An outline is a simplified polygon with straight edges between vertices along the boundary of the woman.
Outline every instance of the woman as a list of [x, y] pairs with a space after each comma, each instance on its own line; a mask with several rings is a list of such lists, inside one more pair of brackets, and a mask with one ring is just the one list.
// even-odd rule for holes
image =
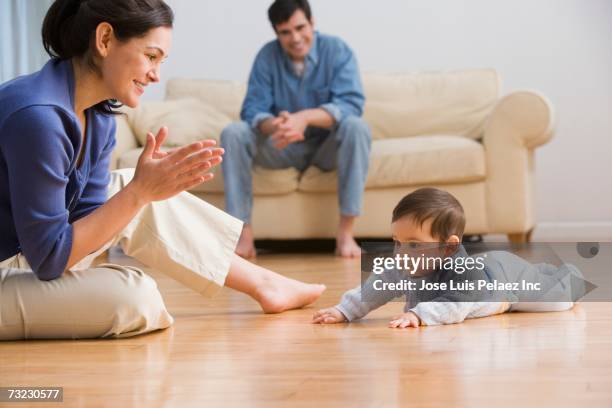
[[168, 130], [163, 128], [155, 137], [150, 133], [135, 170], [108, 171], [110, 155], [115, 143], [114, 101], [136, 108], [147, 84], [158, 82], [160, 64], [169, 52], [173, 20], [172, 10], [161, 0], [56, 0], [45, 17], [42, 30], [44, 47], [52, 58], [40, 71], [0, 85], [0, 295], [0, 339], [126, 337], [168, 327], [172, 322], [153, 280], [137, 268], [108, 264], [90, 267], [92, 260], [111, 245], [120, 244], [126, 253], [209, 297], [224, 285], [247, 294], [259, 302], [264, 312], [278, 312], [303, 306], [316, 300], [326, 287], [292, 280], [238, 258], [233, 252], [241, 231], [241, 222], [182, 191], [213, 178], [210, 169], [221, 162], [222, 149], [214, 148], [215, 142], [208, 139], [164, 154], [160, 149]]

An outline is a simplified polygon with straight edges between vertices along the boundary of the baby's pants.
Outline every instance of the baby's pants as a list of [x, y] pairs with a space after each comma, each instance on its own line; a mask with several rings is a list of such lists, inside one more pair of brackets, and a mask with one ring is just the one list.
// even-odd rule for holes
[[575, 300], [580, 298], [584, 293], [583, 278], [582, 274], [574, 265], [564, 264], [559, 267], [545, 263], [533, 264], [514, 254], [503, 251], [492, 251], [487, 253], [487, 258], [485, 262], [493, 278], [503, 282], [518, 282], [539, 283], [541, 291], [525, 290], [513, 291], [509, 294], [512, 299], [509, 311], [534, 312], [544, 312], [563, 311], [572, 308]]
[[[154, 280], [138, 268], [111, 264], [91, 265], [95, 258], [114, 245], [120, 245], [124, 252], [150, 267], [164, 273], [205, 296], [213, 296], [224, 284], [236, 244], [242, 230], [242, 222], [194, 196], [188, 193], [182, 193], [170, 199], [148, 204], [137, 215], [115, 238], [52, 281], [39, 281], [21, 253], [0, 263], [0, 340], [67, 338], [127, 337], [169, 327], [173, 323]], [[133, 176], [134, 169], [112, 171], [109, 187], [110, 197], [126, 186]]]

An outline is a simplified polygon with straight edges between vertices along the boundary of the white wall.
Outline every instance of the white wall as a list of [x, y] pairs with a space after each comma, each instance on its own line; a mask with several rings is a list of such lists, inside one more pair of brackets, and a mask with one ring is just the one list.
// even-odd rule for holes
[[[549, 97], [555, 106], [559, 120], [555, 140], [537, 151], [537, 203], [538, 221], [552, 225], [565, 222], [582, 223], [612, 221], [612, 65], [612, 1], [606, 0], [426, 0], [311, 0], [318, 30], [342, 36], [357, 53], [362, 71], [395, 71], [448, 70], [479, 67], [494, 67], [502, 74], [505, 92], [520, 88], [537, 89]], [[246, 80], [254, 55], [262, 44], [274, 36], [265, 16], [270, 0], [167, 0], [177, 14], [171, 58], [163, 65], [163, 78], [188, 77]], [[164, 83], [149, 91], [148, 99], [162, 99]]]

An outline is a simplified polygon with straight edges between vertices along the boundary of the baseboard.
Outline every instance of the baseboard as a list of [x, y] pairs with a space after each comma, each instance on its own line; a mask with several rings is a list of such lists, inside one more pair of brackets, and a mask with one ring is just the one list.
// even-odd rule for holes
[[[537, 224], [532, 235], [532, 242], [612, 242], [612, 222], [603, 221], [601, 222], [542, 222]], [[489, 242], [504, 242], [508, 238], [504, 235], [493, 234], [495, 235], [486, 235], [485, 240]]]
[[554, 241], [599, 242], [612, 242], [612, 222], [600, 221], [602, 222], [546, 222], [538, 223], [533, 233], [533, 241]]

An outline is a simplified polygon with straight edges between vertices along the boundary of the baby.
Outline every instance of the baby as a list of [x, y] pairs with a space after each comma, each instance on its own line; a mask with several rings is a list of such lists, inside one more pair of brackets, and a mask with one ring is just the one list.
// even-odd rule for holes
[[[503, 251], [494, 251], [470, 257], [461, 245], [465, 224], [464, 210], [457, 199], [447, 192], [433, 188], [422, 188], [406, 196], [398, 203], [393, 212], [391, 225], [395, 247], [394, 253], [450, 261], [442, 266], [441, 262], [428, 269], [425, 262], [408, 273], [391, 267], [380, 274], [371, 273], [367, 281], [344, 294], [340, 302], [336, 306], [319, 310], [313, 316], [312, 323], [328, 324], [354, 321], [395, 298], [405, 296], [406, 302], [403, 314], [394, 317], [389, 323], [390, 328], [402, 328], [457, 323], [469, 318], [483, 317], [511, 311], [529, 311], [536, 312], [569, 310], [585, 289], [580, 284], [582, 275], [574, 266], [565, 264], [559, 267], [549, 264], [532, 264], [511, 253]], [[539, 290], [525, 290], [518, 287], [518, 281], [538, 285]], [[394, 289], [402, 281], [413, 285], [411, 290]], [[456, 265], [474, 265], [470, 270], [459, 270]], [[477, 290], [475, 283], [481, 281], [487, 284]], [[432, 290], [413, 291], [422, 287], [437, 288]], [[391, 288], [380, 291], [380, 287]], [[501, 290], [494, 285], [502, 286]]]

